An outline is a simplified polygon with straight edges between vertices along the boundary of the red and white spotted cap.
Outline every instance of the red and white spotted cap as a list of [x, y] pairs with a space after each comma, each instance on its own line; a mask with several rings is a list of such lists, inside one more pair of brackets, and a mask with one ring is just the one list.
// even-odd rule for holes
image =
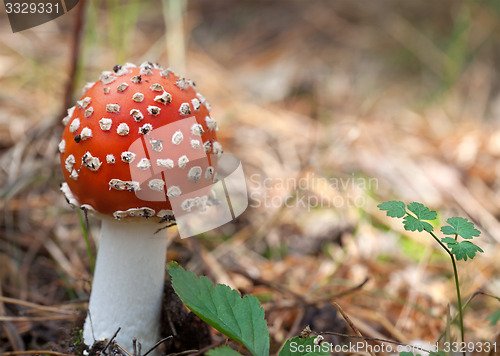
[[171, 199], [182, 197], [185, 193], [187, 197], [180, 205], [184, 211], [190, 211], [193, 207], [206, 205], [217, 166], [217, 159], [222, 153], [222, 148], [216, 137], [217, 123], [210, 115], [210, 107], [203, 96], [197, 93], [193, 82], [177, 76], [169, 69], [164, 69], [150, 62], [146, 62], [138, 67], [132, 64], [118, 65], [111, 71], [102, 73], [99, 81], [86, 85], [84, 94], [63, 120], [65, 127], [59, 147], [61, 164], [66, 182], [61, 187], [70, 205], [103, 215], [111, 216], [117, 219], [144, 218], [157, 218], [161, 220], [172, 216]]

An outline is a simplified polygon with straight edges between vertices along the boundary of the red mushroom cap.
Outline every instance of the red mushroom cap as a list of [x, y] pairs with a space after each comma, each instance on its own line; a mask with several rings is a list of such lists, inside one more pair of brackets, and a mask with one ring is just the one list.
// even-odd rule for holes
[[68, 109], [68, 115], [63, 121], [66, 126], [59, 147], [61, 164], [66, 182], [62, 188], [70, 204], [116, 218], [145, 217], [164, 218], [172, 214], [171, 198], [186, 194], [187, 198], [183, 201], [182, 209], [189, 211], [192, 207], [204, 205], [207, 201], [217, 164], [215, 158], [221, 155], [222, 149], [216, 138], [217, 123], [210, 116], [210, 107], [203, 96], [196, 92], [194, 82], [178, 77], [169, 69], [164, 69], [147, 61], [138, 67], [131, 64], [114, 67], [113, 72], [103, 72], [99, 81], [89, 86], [74, 108]]

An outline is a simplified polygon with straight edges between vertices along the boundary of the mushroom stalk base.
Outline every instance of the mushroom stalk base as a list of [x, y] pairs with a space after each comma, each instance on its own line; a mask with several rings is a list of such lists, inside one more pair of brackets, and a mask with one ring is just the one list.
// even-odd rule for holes
[[89, 310], [84, 327], [83, 336], [85, 344], [91, 345], [97, 340], [110, 339], [120, 327], [121, 328], [115, 340], [119, 344], [131, 352], [133, 337], [142, 344], [142, 349], [144, 353], [159, 340], [159, 329], [164, 281], [167, 243], [166, 230], [154, 234], [161, 225], [151, 222], [128, 222], [103, 219], [95, 271], [89, 305]]

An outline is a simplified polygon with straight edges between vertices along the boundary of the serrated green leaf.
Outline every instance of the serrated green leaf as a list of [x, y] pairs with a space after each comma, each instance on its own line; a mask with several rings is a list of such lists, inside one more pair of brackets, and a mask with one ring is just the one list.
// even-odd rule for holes
[[414, 202], [407, 205], [409, 211], [415, 215], [408, 214], [404, 219], [403, 224], [406, 231], [424, 231], [433, 232], [433, 227], [428, 221], [436, 219], [437, 213], [424, 206], [422, 203]]
[[193, 273], [185, 270], [176, 263], [170, 263], [169, 272], [174, 290], [185, 305], [203, 320], [225, 335], [242, 344], [255, 356], [269, 355], [269, 334], [263, 308], [255, 297], [247, 295], [242, 298], [237, 291], [225, 285], [218, 284], [215, 286], [208, 278], [203, 276], [199, 278]]
[[443, 237], [445, 238], [441, 238], [441, 241], [446, 244], [447, 244], [449, 248], [451, 248], [450, 245], [458, 244], [458, 241], [453, 238], [449, 237]]
[[392, 217], [401, 218], [406, 215], [406, 207], [404, 202], [400, 201], [389, 201], [381, 203], [377, 206], [380, 210], [385, 211], [386, 211], [386, 215]]
[[433, 228], [431, 224], [427, 222], [423, 221], [420, 220], [411, 215], [408, 215], [404, 217], [403, 223], [405, 230], [410, 231], [418, 231], [420, 232], [424, 230], [429, 232], [433, 232]]
[[457, 260], [462, 260], [467, 261], [468, 258], [472, 259], [476, 256], [476, 252], [484, 252], [481, 248], [469, 241], [461, 241], [461, 242], [453, 244], [448, 244], [448, 249], [449, 247], [451, 249], [451, 253], [455, 256]]
[[441, 229], [442, 233], [446, 235], [458, 235], [465, 239], [471, 239], [480, 235], [480, 231], [475, 228], [473, 223], [468, 221], [466, 218], [456, 217], [452, 217], [446, 220], [449, 225], [443, 226]]
[[422, 356], [419, 354], [415, 355], [413, 352], [401, 352], [400, 351], [399, 356]]
[[314, 345], [314, 341], [316, 337], [301, 338], [299, 337], [294, 337], [291, 339], [287, 340], [277, 356], [329, 356], [330, 344], [326, 343], [319, 345]]
[[227, 346], [223, 346], [208, 351], [207, 354], [207, 356], [241, 356], [241, 354]]
[[500, 309], [495, 312], [487, 317], [486, 316], [486, 320], [490, 320], [490, 325], [493, 326], [497, 324], [500, 320]]
[[418, 220], [435, 220], [437, 217], [437, 212], [431, 210], [422, 204], [417, 202], [413, 202], [407, 205], [408, 209], [408, 210], [412, 212], [416, 216]]

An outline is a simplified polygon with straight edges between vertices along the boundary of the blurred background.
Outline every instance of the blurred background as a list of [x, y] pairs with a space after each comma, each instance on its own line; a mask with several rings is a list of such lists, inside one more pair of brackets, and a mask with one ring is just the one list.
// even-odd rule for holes
[[86, 5], [43, 25], [13, 34], [3, 6], [0, 15], [0, 352], [45, 349], [67, 352], [72, 327], [81, 325], [90, 289], [91, 250], [95, 257], [99, 220], [89, 217], [87, 230], [85, 220], [69, 207], [58, 189], [62, 179], [57, 151], [65, 112], [82, 94], [81, 87], [118, 63], [154, 61], [194, 80], [211, 105], [220, 128], [218, 136], [226, 151], [242, 159], [249, 191], [249, 208], [237, 220], [197, 237], [179, 240], [175, 228], [170, 228], [168, 257], [194, 272], [259, 297], [265, 308], [274, 350], [309, 324], [314, 331], [352, 332], [330, 304], [335, 300], [365, 336], [409, 343], [419, 340], [435, 342], [448, 325], [447, 315], [456, 313], [454, 281], [449, 259], [427, 235], [404, 232], [401, 222], [387, 217], [375, 207], [385, 200], [419, 201], [439, 211], [439, 224], [451, 216], [466, 216], [483, 232], [476, 242], [485, 251], [472, 261], [458, 263], [464, 302], [473, 296], [464, 315], [468, 341], [499, 341], [499, 325], [485, 318], [499, 310], [499, 301], [485, 294], [500, 296], [500, 69], [500, 3], [496, 0], [420, 2], [399, 1], [199, 0], [113, 0], [79, 2]]

